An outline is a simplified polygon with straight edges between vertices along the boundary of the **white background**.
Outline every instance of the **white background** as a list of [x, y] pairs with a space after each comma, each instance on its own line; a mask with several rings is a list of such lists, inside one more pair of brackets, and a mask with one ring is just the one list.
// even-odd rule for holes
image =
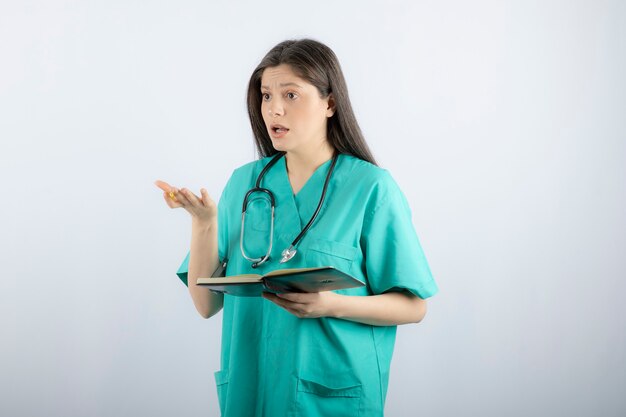
[[0, 6], [0, 168], [1, 179], [0, 382], [0, 416], [218, 416], [213, 372], [219, 369], [221, 314], [207, 322], [199, 317], [175, 272], [188, 249], [191, 225], [186, 212], [168, 210], [153, 180], [160, 179], [198, 191], [203, 185], [217, 199], [232, 169], [256, 157], [245, 107], [246, 85], [253, 69], [270, 47], [287, 38], [311, 37], [330, 45], [341, 60], [358, 120], [380, 164], [391, 171], [413, 207], [414, 223], [440, 289], [422, 324], [399, 327], [386, 409], [388, 416], [623, 416], [626, 412], [626, 315], [623, 298], [626, 293], [626, 80], [626, 6], [620, 1], [318, 1], [314, 2], [104, 1], [1, 1]]

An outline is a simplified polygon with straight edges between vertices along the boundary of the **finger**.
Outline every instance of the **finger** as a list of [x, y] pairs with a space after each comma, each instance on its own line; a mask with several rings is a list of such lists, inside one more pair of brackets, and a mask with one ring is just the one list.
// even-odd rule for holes
[[178, 191], [176, 188], [172, 187], [173, 188], [170, 188], [166, 191], [164, 191], [166, 195], [170, 198], [170, 200], [174, 202], [178, 202], [176, 195], [177, 195]]
[[167, 183], [163, 181], [159, 180], [156, 180], [154, 184], [165, 192], [170, 192], [173, 187]]
[[176, 189], [165, 182], [160, 180], [156, 180], [158, 181], [155, 181], [155, 184], [167, 194], [172, 201], [176, 202]]
[[292, 304], [290, 301], [279, 298], [276, 294], [270, 293], [265, 292], [264, 294], [263, 292], [263, 297], [283, 308], [289, 310]]
[[192, 206], [192, 202], [189, 199], [187, 195], [182, 191], [185, 189], [178, 190], [174, 189], [175, 198], [185, 207]]
[[281, 299], [290, 301], [296, 303], [306, 303], [311, 301], [311, 294], [295, 293], [282, 293], [277, 295]]
[[185, 188], [184, 188], [180, 190], [180, 193], [186, 197], [190, 204], [196, 207], [202, 205], [202, 203], [201, 199], [192, 192], [189, 190]]
[[285, 310], [289, 313], [299, 318], [305, 318], [308, 314], [305, 309], [303, 305], [289, 301], [278, 296], [284, 294], [263, 293], [263, 297], [271, 301], [278, 306]]
[[201, 199], [204, 205], [208, 207], [210, 205], [211, 201], [211, 199], [206, 189], [202, 188], [201, 191]]
[[169, 194], [170, 193], [164, 192], [163, 195], [164, 199], [169, 207], [172, 208], [177, 208], [182, 207], [182, 203], [181, 205], [178, 201], [172, 199]]
[[262, 295], [262, 297], [271, 301], [275, 301], [277, 297], [276, 298], [276, 294], [271, 293], [267, 292], [263, 292]]

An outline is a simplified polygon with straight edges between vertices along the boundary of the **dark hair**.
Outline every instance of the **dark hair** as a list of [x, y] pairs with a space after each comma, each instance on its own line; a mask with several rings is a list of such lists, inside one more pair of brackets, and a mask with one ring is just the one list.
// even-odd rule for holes
[[248, 112], [258, 152], [261, 157], [271, 156], [278, 152], [273, 147], [261, 113], [262, 94], [260, 90], [262, 74], [266, 68], [287, 64], [297, 75], [317, 88], [321, 97], [326, 98], [332, 92], [335, 103], [335, 113], [328, 119], [327, 128], [327, 139], [337, 152], [349, 154], [376, 165], [375, 160], [363, 136], [352, 109], [345, 80], [337, 58], [333, 51], [328, 47], [320, 42], [308, 39], [282, 41], [266, 54], [254, 71], [249, 82], [247, 97]]

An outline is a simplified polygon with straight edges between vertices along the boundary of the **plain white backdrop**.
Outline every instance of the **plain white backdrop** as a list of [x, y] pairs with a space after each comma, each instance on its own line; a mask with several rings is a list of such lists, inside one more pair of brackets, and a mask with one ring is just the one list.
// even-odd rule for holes
[[0, 315], [0, 416], [218, 416], [213, 372], [219, 369], [221, 315], [202, 321], [175, 272], [188, 249], [191, 225], [186, 212], [168, 210], [153, 180], [160, 179], [196, 190], [204, 186], [217, 199], [232, 169], [256, 157], [245, 107], [245, 94], [249, 75], [266, 52], [283, 39], [310, 37], [330, 45], [341, 61], [359, 123], [380, 164], [391, 171], [412, 205], [414, 223], [440, 289], [423, 323], [399, 327], [386, 408], [388, 416], [623, 416], [626, 412], [626, 311], [623, 300], [626, 289], [626, 81], [626, 6], [621, 1], [318, 1], [314, 2], [90, 1], [0, 1], [0, 173], [2, 177]]

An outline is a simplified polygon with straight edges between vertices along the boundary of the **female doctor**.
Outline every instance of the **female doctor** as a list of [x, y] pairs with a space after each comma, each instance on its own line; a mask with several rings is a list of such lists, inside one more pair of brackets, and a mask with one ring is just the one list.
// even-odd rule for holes
[[[426, 312], [426, 299], [438, 292], [411, 222], [411, 213], [403, 194], [387, 171], [377, 167], [354, 116], [341, 68], [333, 50], [315, 40], [284, 41], [270, 50], [251, 75], [247, 96], [248, 112], [260, 158], [233, 171], [217, 206], [204, 188], [198, 194], [157, 181], [170, 208], [184, 208], [192, 217], [192, 234], [190, 251], [177, 273], [189, 289], [193, 303], [202, 317], [209, 318], [223, 308], [221, 370], [215, 373], [222, 416], [382, 416], [397, 325], [421, 322]], [[225, 262], [225, 276], [249, 273], [263, 274], [279, 268], [335, 266], [367, 284], [361, 288], [313, 293], [266, 294], [262, 297], [237, 297], [215, 293], [195, 285], [196, 278], [210, 276]], [[264, 189], [246, 194], [256, 187]]]

